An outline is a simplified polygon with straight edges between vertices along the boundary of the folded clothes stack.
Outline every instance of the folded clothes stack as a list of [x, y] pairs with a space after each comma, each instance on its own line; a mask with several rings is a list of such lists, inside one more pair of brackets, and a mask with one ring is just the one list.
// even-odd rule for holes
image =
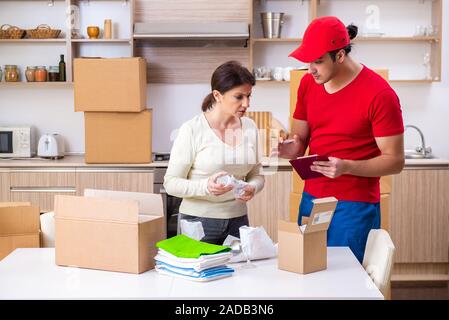
[[197, 281], [209, 281], [230, 276], [235, 270], [224, 265], [232, 258], [231, 248], [229, 247], [211, 244], [195, 240], [184, 235], [178, 235], [176, 236], [159, 242], [155, 245], [159, 248], [157, 255], [155, 256], [156, 264], [155, 268], [157, 272], [167, 275]]

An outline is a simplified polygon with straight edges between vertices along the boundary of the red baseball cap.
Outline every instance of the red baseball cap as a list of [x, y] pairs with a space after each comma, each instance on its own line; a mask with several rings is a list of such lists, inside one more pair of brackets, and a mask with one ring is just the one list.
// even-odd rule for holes
[[302, 44], [296, 50], [289, 54], [289, 57], [293, 57], [302, 62], [307, 63], [313, 62], [328, 52], [343, 48], [350, 43], [349, 35], [345, 25], [337, 17], [331, 16], [326, 16], [317, 18], [312, 21], [307, 28], [304, 34]]

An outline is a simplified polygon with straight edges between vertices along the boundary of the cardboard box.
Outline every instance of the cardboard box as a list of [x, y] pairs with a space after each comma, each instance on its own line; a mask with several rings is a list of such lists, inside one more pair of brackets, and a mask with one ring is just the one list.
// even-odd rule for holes
[[116, 113], [88, 112], [84, 113], [85, 127], [85, 163], [150, 163], [152, 160], [152, 109], [136, 113]]
[[74, 97], [75, 111], [118, 112], [140, 112], [146, 108], [147, 94], [147, 69], [145, 59], [140, 57], [133, 57], [129, 58], [80, 58], [74, 59]]
[[305, 181], [300, 178], [297, 172], [293, 169], [292, 172], [292, 192], [297, 193], [302, 193], [304, 189], [305, 183]]
[[154, 257], [157, 251], [155, 243], [166, 238], [165, 220], [161, 195], [157, 194], [95, 190], [86, 189], [84, 196], [55, 195], [55, 243], [56, 265], [69, 266], [139, 274], [153, 268], [155, 264]]
[[290, 193], [290, 199], [289, 203], [290, 213], [290, 221], [293, 222], [297, 222], [298, 218], [299, 207], [302, 197], [302, 193], [292, 193], [294, 192]]
[[333, 197], [314, 199], [314, 204], [308, 224], [304, 224], [300, 227], [294, 222], [289, 222], [281, 220], [278, 221], [278, 269], [304, 274], [327, 269], [327, 231], [337, 204], [337, 200]]
[[39, 238], [40, 234], [40, 212], [38, 206], [33, 206], [27, 202], [2, 202], [0, 205], [0, 260], [5, 257], [17, 248], [39, 248], [40, 244]]

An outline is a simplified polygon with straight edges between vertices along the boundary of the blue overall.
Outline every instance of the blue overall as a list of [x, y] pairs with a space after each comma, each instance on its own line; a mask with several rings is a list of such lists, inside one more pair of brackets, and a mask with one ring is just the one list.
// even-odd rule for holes
[[[327, 246], [349, 246], [352, 251], [361, 264], [362, 263], [368, 234], [371, 229], [380, 229], [380, 203], [374, 203], [347, 201], [338, 201], [330, 226], [327, 233]], [[316, 198], [305, 192], [303, 192], [299, 209], [298, 224], [300, 225], [303, 216], [309, 217], [313, 206], [312, 200]]]

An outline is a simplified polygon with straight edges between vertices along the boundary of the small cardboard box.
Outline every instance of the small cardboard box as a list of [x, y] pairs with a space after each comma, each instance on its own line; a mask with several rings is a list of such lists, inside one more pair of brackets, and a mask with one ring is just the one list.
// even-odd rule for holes
[[40, 233], [40, 212], [38, 206], [33, 206], [27, 202], [2, 202], [0, 205], [0, 260], [2, 259], [17, 248], [40, 248], [40, 243], [39, 239]]
[[86, 189], [83, 196], [55, 195], [55, 243], [56, 265], [69, 266], [139, 274], [153, 268], [155, 264], [154, 257], [157, 251], [155, 243], [166, 238], [165, 220], [161, 195], [157, 194], [96, 190]]
[[314, 199], [314, 205], [310, 217], [309, 222], [299, 227], [297, 223], [278, 220], [278, 269], [303, 274], [323, 270], [327, 268], [327, 231], [337, 204], [337, 199], [333, 197]]
[[290, 216], [289, 214], [290, 220], [291, 222], [295, 222], [297, 221], [299, 208], [301, 201], [302, 197], [302, 193], [296, 193], [292, 192], [289, 197], [290, 201], [289, 200]]
[[84, 112], [85, 128], [85, 163], [150, 163], [152, 160], [152, 110], [150, 109], [137, 113], [123, 113], [89, 112]]
[[133, 57], [129, 58], [80, 58], [74, 59], [74, 97], [75, 111], [120, 112], [140, 112], [146, 108], [147, 92], [147, 69], [145, 59], [140, 57]]

